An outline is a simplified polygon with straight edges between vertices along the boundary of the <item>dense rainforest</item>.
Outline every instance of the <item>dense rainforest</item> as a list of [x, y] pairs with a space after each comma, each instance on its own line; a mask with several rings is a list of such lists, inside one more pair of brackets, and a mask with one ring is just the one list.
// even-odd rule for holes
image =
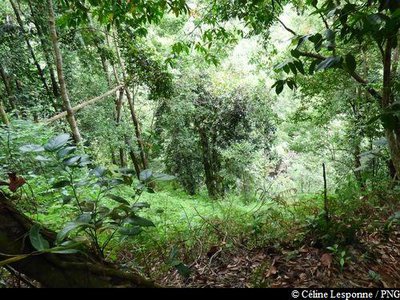
[[400, 101], [400, 2], [396, 0], [97, 0], [1, 0], [0, 5], [0, 287], [210, 287], [385, 288], [400, 287]]

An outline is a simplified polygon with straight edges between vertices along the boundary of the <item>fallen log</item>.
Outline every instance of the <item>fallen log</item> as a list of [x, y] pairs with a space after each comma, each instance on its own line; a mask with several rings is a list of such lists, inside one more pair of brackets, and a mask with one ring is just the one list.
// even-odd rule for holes
[[[72, 112], [75, 113], [89, 105], [93, 104], [113, 94], [124, 87], [123, 85], [119, 85], [113, 89], [99, 96], [92, 99], [86, 101], [74, 107], [72, 107]], [[62, 112], [44, 121], [44, 123], [48, 124], [58, 120], [67, 116], [67, 112]]]
[[[63, 254], [45, 253], [37, 255], [29, 255], [36, 251], [31, 244], [28, 235], [29, 231], [34, 224], [32, 220], [20, 213], [0, 190], [0, 260], [10, 259], [10, 255], [20, 256], [26, 254], [27, 258], [8, 264], [11, 268], [23, 274], [27, 277], [40, 283], [43, 287], [56, 288], [107, 288], [118, 287], [141, 288], [151, 288], [158, 287], [154, 282], [144, 278], [140, 274], [133, 272], [125, 272], [118, 269], [113, 265], [105, 262], [95, 256], [89, 252], [84, 254], [79, 253], [75, 254]], [[40, 234], [53, 245], [56, 238], [56, 233], [44, 228]]]

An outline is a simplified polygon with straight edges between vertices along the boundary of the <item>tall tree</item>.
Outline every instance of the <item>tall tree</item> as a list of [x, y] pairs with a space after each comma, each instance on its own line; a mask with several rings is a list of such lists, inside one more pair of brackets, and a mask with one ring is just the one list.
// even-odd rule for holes
[[135, 92], [131, 93], [129, 88], [128, 81], [125, 64], [121, 56], [118, 44], [118, 36], [115, 34], [113, 35], [117, 57], [125, 86], [125, 94], [127, 98], [131, 116], [132, 120], [135, 130], [135, 134], [140, 153], [141, 160], [142, 166], [142, 170], [148, 169], [148, 162], [143, 139], [142, 136], [139, 120], [136, 113], [135, 106]]
[[57, 99], [60, 97], [60, 93], [54, 69], [54, 63], [51, 57], [51, 45], [48, 40], [47, 36], [48, 30], [45, 25], [43, 21], [40, 17], [45, 10], [44, 4], [38, 3], [32, 4], [31, 0], [28, 0], [28, 3], [33, 23], [36, 29], [40, 42], [44, 56], [48, 69], [50, 76], [53, 94], [55, 99]]
[[50, 101], [54, 104], [52, 94], [46, 80], [44, 72], [40, 65], [34, 50], [31, 44], [30, 40], [24, 27], [24, 25], [19, 8], [19, 3], [14, 0], [10, 0], [11, 5], [13, 9], [16, 19], [24, 38], [30, 55], [36, 68], [44, 89]]
[[67, 114], [67, 119], [71, 129], [73, 136], [74, 140], [77, 144], [81, 143], [82, 139], [76, 120], [74, 115], [69, 97], [67, 88], [64, 76], [63, 67], [63, 61], [58, 39], [55, 20], [55, 16], [53, 4], [53, 0], [48, 0], [49, 18], [49, 24], [51, 37], [57, 69], [58, 79], [59, 82], [64, 109]]

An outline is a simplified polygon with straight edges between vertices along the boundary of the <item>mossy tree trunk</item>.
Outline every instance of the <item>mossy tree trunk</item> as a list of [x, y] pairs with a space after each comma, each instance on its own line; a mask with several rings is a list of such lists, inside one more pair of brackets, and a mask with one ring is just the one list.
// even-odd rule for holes
[[[145, 288], [158, 287], [155, 283], [144, 278], [140, 275], [132, 272], [124, 272], [107, 263], [103, 262], [89, 253], [87, 255], [79, 254], [48, 254], [33, 255], [14, 263], [10, 264], [13, 269], [40, 283], [43, 287], [56, 288], [62, 287], [71, 288], [89, 288], [130, 287]], [[30, 229], [34, 224], [29, 218], [19, 212], [7, 199], [0, 191], [0, 254], [0, 260], [8, 259], [10, 257], [3, 254], [16, 255], [29, 254], [35, 251], [29, 240], [28, 233]], [[55, 233], [44, 228], [41, 232], [44, 238], [48, 240], [51, 245], [55, 240]]]

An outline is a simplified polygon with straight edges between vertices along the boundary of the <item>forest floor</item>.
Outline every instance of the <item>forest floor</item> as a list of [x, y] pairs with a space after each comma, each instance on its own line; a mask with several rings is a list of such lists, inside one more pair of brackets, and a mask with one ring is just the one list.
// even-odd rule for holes
[[400, 287], [400, 234], [400, 227], [388, 236], [377, 233], [360, 236], [359, 244], [347, 250], [343, 271], [335, 260], [339, 259], [326, 250], [304, 245], [298, 248], [289, 245], [283, 245], [251, 250], [237, 249], [233, 252], [227, 252], [221, 249], [210, 257], [206, 255], [192, 264], [193, 275], [185, 281], [176, 272], [171, 272], [161, 280], [164, 285], [179, 287], [200, 287], [204, 288], [211, 287], [219, 288], [236, 287], [240, 288], [247, 287], [259, 287], [286, 288], [290, 287], [307, 288], [335, 287], [339, 288], [376, 287]]
[[[273, 288], [287, 288], [291, 287], [308, 288], [334, 287], [339, 288], [370, 288], [374, 287], [387, 288], [400, 287], [400, 230], [400, 224], [393, 226], [390, 231], [378, 229], [372, 231], [367, 229], [369, 222], [374, 219], [380, 218], [381, 224], [387, 224], [388, 218], [393, 212], [400, 210], [398, 203], [391, 212], [383, 208], [381, 216], [370, 215], [371, 220], [366, 219], [357, 234], [356, 241], [340, 250], [330, 251], [323, 247], [310, 246], [315, 244], [312, 237], [305, 237], [302, 242], [282, 241], [273, 245], [249, 249], [244, 245], [238, 245], [234, 248], [229, 250], [222, 247], [213, 247], [207, 252], [189, 265], [192, 272], [190, 277], [186, 279], [179, 275], [177, 271], [170, 271], [159, 275], [155, 279], [166, 286], [202, 288], [260, 287]], [[160, 269], [155, 264], [154, 270]]]
[[[293, 217], [275, 227], [264, 228], [260, 236], [270, 234], [273, 238], [255, 246], [250, 239], [251, 231], [243, 224], [252, 219], [243, 217], [243, 212], [254, 204], [244, 205], [236, 201], [232, 202], [227, 214], [220, 211], [225, 205], [219, 205], [201, 198], [188, 198], [178, 193], [162, 192], [151, 197], [154, 212], [160, 209], [166, 210], [164, 214], [151, 214], [151, 219], [157, 222], [158, 226], [137, 239], [121, 244], [115, 258], [121, 265], [137, 267], [147, 276], [165, 286], [199, 288], [249, 288], [254, 287], [277, 288], [313, 288], [332, 287], [343, 288], [372, 287], [389, 288], [400, 288], [400, 222], [392, 224], [389, 231], [386, 226], [390, 217], [400, 212], [400, 206], [397, 196], [383, 198], [377, 202], [365, 202], [361, 197], [358, 209], [344, 209], [349, 213], [339, 218], [346, 224], [350, 224], [355, 220], [349, 218], [349, 214], [354, 217], [363, 220], [352, 242], [333, 249], [318, 245], [317, 236], [313, 233], [307, 233], [304, 221], [299, 221], [300, 215], [296, 215], [297, 222], [293, 222]], [[191, 270], [190, 276], [186, 279], [167, 263], [169, 250], [176, 247], [182, 249], [177, 249], [185, 263]], [[219, 229], [232, 236], [220, 236], [213, 224], [225, 225]], [[305, 211], [317, 215], [319, 210], [314, 211], [312, 207], [305, 206], [297, 211]], [[5, 285], [18, 287], [22, 283], [17, 280], [10, 281]], [[42, 219], [51, 222], [53, 214], [49, 214], [46, 219]], [[266, 210], [270, 212], [270, 208], [266, 203]], [[162, 216], [168, 217], [164, 222]], [[302, 238], [294, 239], [297, 235]]]

